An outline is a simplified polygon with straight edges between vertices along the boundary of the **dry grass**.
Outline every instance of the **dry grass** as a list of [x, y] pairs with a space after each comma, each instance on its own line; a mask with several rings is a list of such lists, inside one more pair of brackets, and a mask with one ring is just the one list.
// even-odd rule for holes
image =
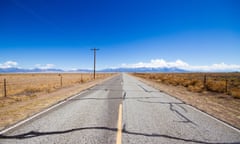
[[234, 97], [235, 98], [240, 98], [240, 73], [147, 73], [149, 74], [143, 73], [136, 73], [133, 75], [143, 78], [151, 80], [153, 80], [160, 83], [167, 84], [175, 86], [182, 86], [186, 87], [189, 91], [202, 93], [200, 92], [208, 91], [220, 93], [224, 93]]
[[[93, 75], [89, 73], [60, 73], [62, 74], [51, 73], [41, 74], [43, 73], [38, 73], [36, 74], [0, 74], [0, 107], [14, 103], [20, 101], [31, 99], [38, 96], [39, 95], [47, 94], [58, 90], [62, 88], [70, 87], [76, 84], [80, 84], [88, 82], [93, 80]], [[96, 79], [100, 79], [105, 78], [112, 75], [113, 74], [109, 74], [103, 73], [102, 74], [98, 74], [96, 75]], [[4, 97], [4, 88], [3, 84], [5, 78], [6, 80], [7, 97]]]
[[[84, 73], [85, 74], [73, 73], [65, 73], [61, 74], [0, 74], [0, 97], [3, 97], [4, 92], [3, 91], [3, 82], [5, 78], [7, 82], [7, 96], [30, 96], [41, 92], [45, 93], [49, 93], [63, 87], [67, 87], [78, 83], [84, 83], [93, 80], [92, 78], [92, 74], [88, 74]], [[111, 74], [97, 74], [97, 79], [105, 77]], [[62, 78], [62, 83], [61, 81]]]
[[65, 74], [61, 74], [63, 79], [63, 87], [60, 86], [60, 76], [57, 74], [8, 74], [0, 75], [0, 79], [3, 80], [5, 77], [8, 81], [8, 90], [10, 87], [10, 90], [7, 97], [0, 96], [0, 130], [7, 127], [40, 111], [65, 99], [80, 92], [85, 89], [91, 87], [107, 78], [110, 78], [114, 74], [97, 74], [96, 80], [93, 80], [91, 74], [67, 74], [63, 73]]
[[[229, 73], [207, 74], [206, 87], [204, 87], [204, 81], [203, 77], [205, 74], [198, 73], [194, 74], [186, 73], [188, 74], [168, 74], [164, 73], [160, 74], [148, 74], [132, 74], [139, 77], [141, 77], [140, 80], [156, 88], [177, 98], [181, 100], [187, 104], [191, 105], [207, 113], [240, 129], [240, 114], [239, 81], [239, 73]], [[226, 77], [228, 81], [228, 92], [225, 92], [226, 87]]]

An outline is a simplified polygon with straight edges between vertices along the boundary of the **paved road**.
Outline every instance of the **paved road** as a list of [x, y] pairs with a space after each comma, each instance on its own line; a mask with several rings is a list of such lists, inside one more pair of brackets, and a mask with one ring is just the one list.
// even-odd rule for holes
[[123, 107], [122, 112], [122, 137], [121, 139], [123, 144], [143, 144], [148, 143], [152, 144], [167, 143], [202, 143], [206, 144], [229, 143], [229, 144], [240, 143], [240, 132], [220, 122], [172, 97], [157, 90], [149, 86], [126, 74], [122, 74], [92, 88], [67, 101], [63, 104], [31, 120], [20, 126], [0, 135], [0, 143], [3, 144], [7, 143], [12, 144], [18, 143], [27, 144], [51, 144], [55, 143], [62, 144], [68, 143], [105, 144], [112, 144], [116, 143], [118, 129], [117, 126], [119, 122], [119, 106], [121, 103]]

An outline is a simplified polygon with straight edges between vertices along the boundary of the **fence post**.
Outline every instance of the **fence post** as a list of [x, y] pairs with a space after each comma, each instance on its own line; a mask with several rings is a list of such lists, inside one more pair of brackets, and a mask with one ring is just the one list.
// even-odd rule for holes
[[7, 97], [7, 92], [6, 83], [6, 79], [4, 77], [4, 97]]
[[60, 75], [60, 84], [62, 89], [62, 83], [63, 85], [62, 80], [62, 75]]
[[228, 80], [226, 78], [225, 89], [226, 94], [228, 91]]
[[83, 83], [83, 75], [82, 77], [83, 74], [81, 72], [81, 83]]
[[207, 77], [205, 73], [204, 75], [204, 79], [203, 82], [205, 91], [207, 88], [206, 84], [207, 80]]

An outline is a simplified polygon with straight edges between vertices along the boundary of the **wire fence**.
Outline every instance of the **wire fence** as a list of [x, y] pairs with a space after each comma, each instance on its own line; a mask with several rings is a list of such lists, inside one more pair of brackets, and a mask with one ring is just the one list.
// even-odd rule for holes
[[148, 73], [150, 74], [142, 73], [135, 73], [134, 75], [144, 78], [150, 79], [160, 83], [168, 84], [176, 86], [183, 86], [187, 88], [190, 91], [196, 92], [209, 91], [228, 94], [233, 96], [237, 98], [240, 98], [240, 73]]
[[[93, 75], [89, 73], [80, 73], [82, 74], [76, 73], [78, 74], [72, 73], [68, 74], [64, 73], [65, 74], [0, 74], [0, 97], [21, 96], [34, 96], [39, 93], [49, 93], [61, 88], [83, 83], [88, 82], [93, 80]], [[96, 75], [96, 79], [106, 77], [110, 75], [108, 74], [101, 74], [101, 73]]]

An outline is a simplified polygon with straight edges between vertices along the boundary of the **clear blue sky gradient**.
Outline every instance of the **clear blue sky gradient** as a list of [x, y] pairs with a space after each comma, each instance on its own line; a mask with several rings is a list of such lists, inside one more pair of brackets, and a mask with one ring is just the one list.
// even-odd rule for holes
[[54, 64], [58, 68], [68, 69], [77, 68], [92, 68], [93, 62], [93, 52], [89, 50], [95, 47], [100, 49], [97, 53], [97, 65], [98, 69], [109, 67], [117, 67], [124, 63], [148, 62], [152, 59], [163, 59], [167, 61], [173, 61], [180, 59], [192, 65], [209, 65], [223, 62], [229, 64], [235, 64], [240, 65], [240, 0], [164, 0], [113, 0], [0, 0], [0, 63], [11, 60], [19, 63], [19, 66], [26, 68], [32, 68], [37, 64]]

